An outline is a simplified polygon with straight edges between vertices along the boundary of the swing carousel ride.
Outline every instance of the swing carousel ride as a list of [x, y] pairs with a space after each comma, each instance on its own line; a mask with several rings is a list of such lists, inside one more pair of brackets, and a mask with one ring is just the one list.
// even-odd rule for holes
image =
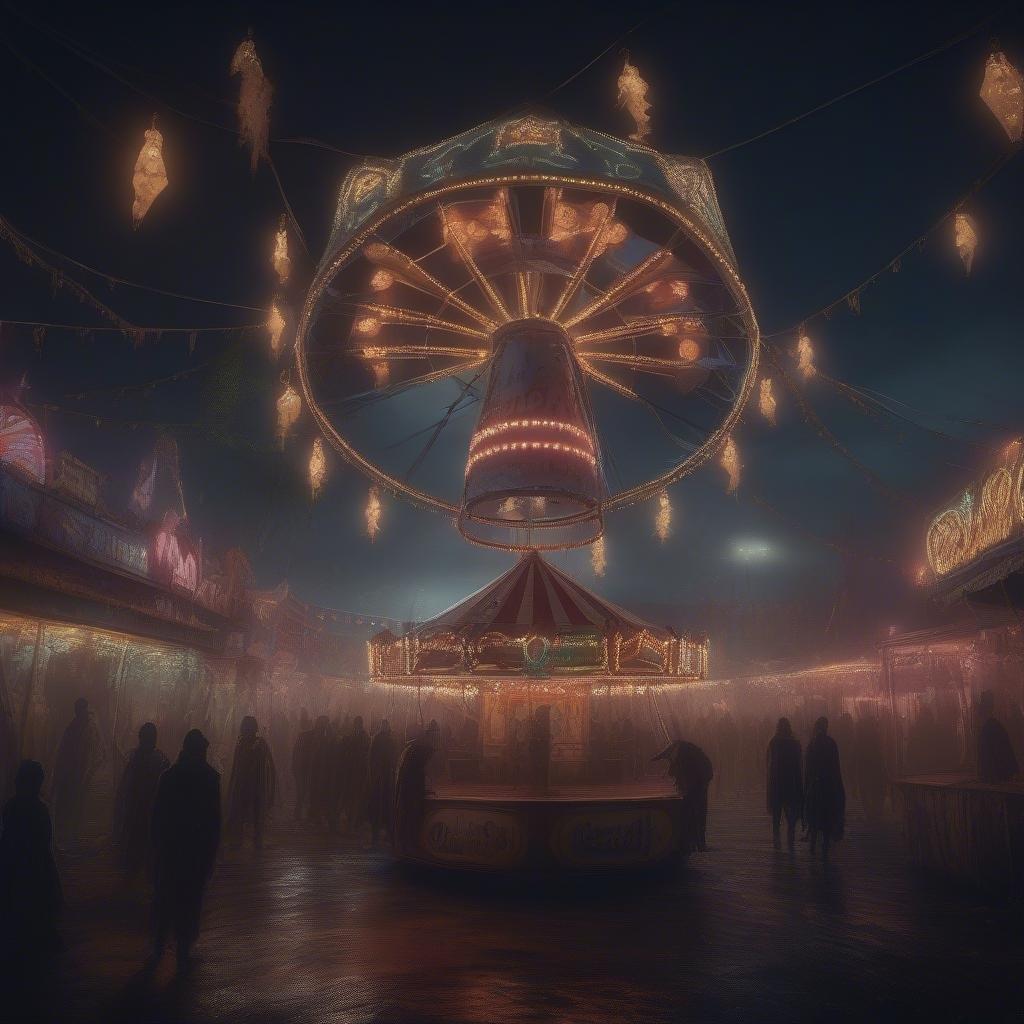
[[[466, 768], [467, 782], [430, 798], [415, 844], [402, 854], [428, 863], [485, 868], [635, 866], [663, 861], [691, 848], [679, 799], [661, 779], [651, 783], [594, 781], [589, 740], [594, 696], [641, 695], [666, 736], [657, 694], [705, 678], [707, 640], [653, 626], [595, 596], [545, 560], [540, 552], [602, 543], [606, 515], [651, 498], [668, 507], [667, 488], [714, 457], [733, 476], [738, 458], [730, 436], [757, 379], [759, 336], [706, 165], [547, 117], [524, 115], [494, 121], [393, 161], [371, 160], [350, 171], [342, 184], [331, 237], [297, 321], [294, 344], [300, 397], [329, 445], [369, 478], [378, 518], [381, 495], [392, 494], [451, 518], [467, 541], [520, 553], [519, 563], [485, 589], [402, 636], [384, 633], [370, 642], [370, 678], [377, 685], [459, 696], [481, 724], [481, 757]], [[540, 719], [550, 741], [550, 775], [524, 786], [510, 776], [508, 750], [522, 724]]]

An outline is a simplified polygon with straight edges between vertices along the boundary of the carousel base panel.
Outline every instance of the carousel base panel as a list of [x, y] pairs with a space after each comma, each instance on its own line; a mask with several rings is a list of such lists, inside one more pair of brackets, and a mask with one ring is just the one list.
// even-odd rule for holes
[[639, 870], [671, 864], [693, 847], [683, 800], [663, 783], [590, 786], [555, 786], [544, 794], [521, 787], [464, 783], [442, 787], [427, 802], [416, 849], [401, 852], [401, 860], [447, 868], [483, 871], [568, 871]]

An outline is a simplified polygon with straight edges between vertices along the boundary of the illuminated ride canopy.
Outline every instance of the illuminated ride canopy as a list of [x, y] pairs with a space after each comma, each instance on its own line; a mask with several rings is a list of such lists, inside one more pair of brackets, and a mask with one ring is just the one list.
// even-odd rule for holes
[[487, 586], [441, 614], [398, 637], [386, 630], [369, 643], [370, 676], [374, 682], [418, 686], [454, 686], [483, 691], [504, 689], [517, 680], [544, 679], [547, 683], [582, 689], [685, 683], [706, 678], [708, 649], [706, 637], [681, 635], [649, 624], [596, 596], [533, 552], [522, 557], [514, 567]]
[[[603, 533], [603, 513], [654, 497], [722, 449], [752, 389], [758, 362], [758, 328], [735, 262], [707, 166], [700, 160], [672, 156], [556, 120], [529, 116], [497, 120], [396, 160], [367, 162], [351, 171], [343, 183], [331, 237], [296, 328], [297, 367], [306, 402], [328, 442], [377, 486], [453, 518], [470, 541], [513, 549], [550, 549], [590, 543]], [[629, 439], [630, 454], [614, 458], [615, 439]]]

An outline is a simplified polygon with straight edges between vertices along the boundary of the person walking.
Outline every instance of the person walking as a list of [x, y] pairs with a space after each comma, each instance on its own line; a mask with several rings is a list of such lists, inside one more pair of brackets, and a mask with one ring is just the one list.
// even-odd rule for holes
[[119, 853], [128, 879], [134, 878], [147, 861], [150, 851], [150, 829], [154, 804], [160, 777], [169, 765], [169, 760], [157, 747], [157, 729], [154, 723], [148, 722], [141, 726], [138, 733], [139, 745], [131, 754], [122, 775], [115, 800], [114, 841]]
[[190, 951], [198, 936], [203, 898], [213, 869], [221, 830], [220, 774], [207, 763], [208, 741], [199, 729], [192, 729], [185, 737], [177, 762], [162, 775], [157, 791], [151, 832], [154, 857], [154, 947], [146, 965], [152, 970], [160, 963], [170, 931], [174, 933], [179, 973], [188, 969]]
[[304, 821], [309, 813], [311, 770], [311, 763], [314, 735], [306, 708], [302, 708], [298, 734], [293, 747], [291, 765], [295, 790], [294, 821]]
[[685, 833], [685, 851], [705, 852], [707, 848], [706, 833], [708, 810], [708, 791], [714, 776], [712, 762], [703, 749], [690, 741], [676, 740], [651, 760], [669, 760], [669, 776], [673, 779], [677, 791], [683, 798], [682, 815]]
[[351, 830], [357, 828], [366, 819], [367, 801], [368, 763], [370, 744], [370, 739], [364, 727], [362, 716], [356, 715], [353, 720], [351, 734], [349, 738], [346, 760], [348, 775], [343, 781], [347, 822], [347, 828]]
[[236, 847], [241, 845], [246, 824], [252, 823], [254, 846], [259, 850], [263, 844], [263, 830], [267, 815], [274, 803], [276, 788], [276, 773], [271, 750], [263, 737], [259, 735], [257, 719], [252, 716], [244, 716], [234, 756], [228, 794], [227, 828], [231, 844]]
[[830, 845], [843, 837], [845, 822], [845, 794], [840, 765], [839, 751], [836, 742], [828, 733], [828, 719], [822, 715], [815, 723], [812, 736], [806, 751], [804, 788], [805, 816], [808, 827], [811, 856], [815, 855], [818, 839], [822, 844], [822, 859], [827, 862]]
[[381, 828], [390, 837], [392, 833], [392, 819], [394, 796], [394, 782], [396, 750], [388, 719], [383, 719], [371, 741], [369, 748], [367, 782], [367, 807], [371, 830], [371, 843], [376, 844]]
[[53, 787], [55, 833], [60, 844], [80, 841], [86, 802], [94, 775], [104, 761], [104, 752], [99, 730], [89, 708], [88, 700], [81, 696], [75, 702], [73, 719], [65, 729], [57, 751]]
[[767, 780], [766, 784], [767, 810], [771, 816], [774, 848], [781, 849], [781, 820], [785, 814], [787, 829], [787, 845], [790, 852], [794, 851], [796, 826], [803, 816], [803, 803], [802, 754], [801, 745], [794, 735], [789, 718], [779, 717], [775, 734], [769, 742], [767, 750]]

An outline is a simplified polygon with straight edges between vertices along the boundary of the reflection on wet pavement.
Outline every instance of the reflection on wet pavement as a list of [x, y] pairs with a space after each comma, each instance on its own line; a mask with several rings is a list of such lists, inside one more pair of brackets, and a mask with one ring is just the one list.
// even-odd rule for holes
[[855, 819], [830, 868], [810, 861], [803, 845], [794, 856], [771, 851], [767, 820], [757, 809], [715, 812], [711, 848], [671, 877], [638, 881], [512, 883], [492, 877], [409, 873], [356, 840], [279, 828], [267, 849], [231, 854], [217, 867], [194, 971], [175, 981], [171, 956], [152, 980], [139, 973], [146, 950], [146, 904], [142, 891], [125, 891], [102, 858], [67, 868], [67, 949], [60, 982], [51, 992], [64, 1020], [318, 1022], [614, 1022], [910, 1019], [928, 1012], [934, 1020], [1018, 1020], [1022, 939], [1012, 908], [943, 889], [906, 870], [895, 832], [871, 837]]

